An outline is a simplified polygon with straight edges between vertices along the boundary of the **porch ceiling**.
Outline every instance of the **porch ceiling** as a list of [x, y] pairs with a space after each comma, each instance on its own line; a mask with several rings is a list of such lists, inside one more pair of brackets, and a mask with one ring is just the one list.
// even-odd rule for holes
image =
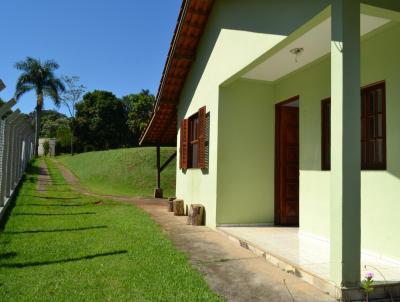
[[[284, 47], [279, 51], [243, 75], [242, 78], [269, 81], [275, 81], [330, 53], [331, 41], [331, 19], [330, 17], [325, 20], [289, 44]], [[391, 21], [390, 19], [361, 14], [361, 37], [383, 26]], [[296, 56], [290, 51], [297, 48], [302, 48], [303, 52]]]

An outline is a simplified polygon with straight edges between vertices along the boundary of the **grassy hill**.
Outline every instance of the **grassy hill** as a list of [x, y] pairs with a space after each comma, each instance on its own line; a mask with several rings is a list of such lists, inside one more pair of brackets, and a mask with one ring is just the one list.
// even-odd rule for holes
[[[155, 148], [146, 147], [144, 148], [134, 148], [92, 152], [84, 153], [72, 156], [68, 155], [59, 156], [57, 159], [73, 172], [79, 179], [82, 185], [96, 193], [103, 194], [131, 196], [152, 196], [156, 183], [156, 152]], [[175, 184], [176, 160], [173, 160], [161, 174], [161, 185], [164, 190], [164, 196], [175, 196]], [[175, 150], [175, 148], [161, 148], [161, 165]]]

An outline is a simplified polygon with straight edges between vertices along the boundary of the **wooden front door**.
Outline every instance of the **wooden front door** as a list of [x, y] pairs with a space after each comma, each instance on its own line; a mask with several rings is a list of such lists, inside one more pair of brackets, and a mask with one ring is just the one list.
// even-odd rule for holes
[[298, 226], [299, 222], [299, 110], [298, 106], [290, 106], [290, 104], [276, 105], [276, 174], [275, 215], [275, 223], [281, 225]]

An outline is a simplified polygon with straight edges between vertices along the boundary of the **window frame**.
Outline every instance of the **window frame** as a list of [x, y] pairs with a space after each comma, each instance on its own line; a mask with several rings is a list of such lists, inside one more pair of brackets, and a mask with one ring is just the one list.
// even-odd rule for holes
[[[387, 129], [386, 120], [386, 84], [384, 80], [379, 82], [375, 83], [362, 87], [361, 92], [361, 149], [361, 170], [387, 170], [387, 138], [386, 127]], [[369, 154], [366, 145], [365, 156], [364, 154], [363, 145], [373, 141], [377, 149], [376, 144], [378, 140], [382, 140], [382, 162], [372, 162], [368, 161]], [[369, 93], [373, 91], [377, 91], [378, 89], [382, 89], [382, 105], [381, 112], [377, 112], [378, 105], [377, 104], [377, 98], [375, 98], [375, 102], [374, 106], [375, 112], [371, 114], [367, 114], [367, 97]], [[368, 117], [374, 117], [375, 121], [374, 138], [368, 138]], [[382, 121], [382, 135], [379, 137], [377, 137], [378, 129], [377, 130], [378, 124], [377, 120], [379, 115], [381, 115]], [[376, 148], [374, 152], [376, 153]]]
[[331, 168], [331, 97], [322, 100], [321, 103], [321, 169], [324, 171], [329, 171]]
[[[366, 171], [383, 171], [387, 170], [387, 140], [386, 107], [386, 85], [385, 81], [381, 81], [364, 86], [360, 89], [360, 134], [361, 156], [360, 160], [361, 164], [361, 170]], [[331, 166], [331, 135], [329, 132], [329, 142], [327, 142], [327, 136], [328, 127], [331, 131], [331, 123], [327, 124], [328, 121], [326, 117], [327, 104], [331, 104], [331, 98], [327, 98], [321, 101], [321, 170], [325, 171], [329, 171]], [[382, 123], [382, 135], [378, 138], [376, 138], [378, 124], [376, 121], [374, 131], [375, 137], [371, 139], [367, 137], [368, 119], [365, 113], [367, 109], [367, 94], [382, 88], [382, 107], [381, 112], [376, 112], [377, 104], [377, 99], [375, 99], [375, 106], [374, 104], [375, 113], [369, 114], [370, 118], [372, 116], [377, 120], [378, 115], [381, 115]], [[382, 140], [382, 163], [368, 162], [369, 154], [367, 147], [363, 146], [369, 141], [374, 143], [375, 149], [377, 140]]]
[[[187, 168], [190, 169], [195, 169], [199, 168], [199, 155], [200, 143], [199, 138], [200, 134], [199, 123], [199, 115], [197, 111], [195, 114], [191, 115], [188, 119], [188, 159]], [[197, 147], [197, 154], [196, 158], [194, 158], [194, 154], [193, 149], [194, 151], [194, 145], [198, 146]], [[193, 138], [194, 135], [193, 128], [194, 122], [196, 125], [196, 136], [197, 137]]]

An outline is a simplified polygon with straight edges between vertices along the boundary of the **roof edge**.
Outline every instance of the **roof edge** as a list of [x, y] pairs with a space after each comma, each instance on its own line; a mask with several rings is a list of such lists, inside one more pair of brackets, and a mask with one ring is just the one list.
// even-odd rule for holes
[[156, 101], [152, 115], [144, 131], [141, 136], [139, 141], [139, 145], [142, 146], [147, 133], [151, 125], [154, 118], [159, 107], [163, 87], [165, 84], [167, 73], [172, 60], [173, 54], [176, 48], [177, 40], [178, 40], [180, 31], [189, 6], [191, 0], [183, 0], [178, 17], [172, 40], [170, 45], [171, 45], [167, 56], [166, 61], [159, 86], [158, 93], [157, 91]]

